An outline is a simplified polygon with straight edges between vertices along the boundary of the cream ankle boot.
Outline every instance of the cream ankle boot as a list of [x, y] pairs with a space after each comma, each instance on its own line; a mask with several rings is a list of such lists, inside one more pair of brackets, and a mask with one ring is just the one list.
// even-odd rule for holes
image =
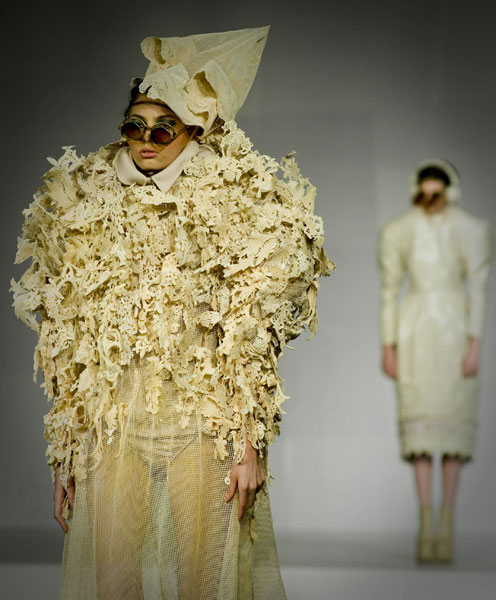
[[436, 547], [436, 559], [441, 562], [451, 563], [453, 560], [453, 507], [442, 505], [440, 510], [439, 521], [439, 529]]
[[420, 525], [417, 540], [417, 562], [429, 562], [435, 560], [435, 540], [433, 526], [433, 516], [432, 505], [420, 506]]

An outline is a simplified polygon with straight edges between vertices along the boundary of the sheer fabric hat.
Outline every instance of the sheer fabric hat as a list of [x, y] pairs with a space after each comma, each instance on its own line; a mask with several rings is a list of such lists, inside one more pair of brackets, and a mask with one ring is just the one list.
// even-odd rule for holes
[[460, 176], [458, 171], [455, 166], [445, 159], [439, 158], [434, 158], [432, 159], [424, 160], [418, 165], [411, 177], [410, 184], [410, 196], [412, 200], [416, 197], [419, 191], [418, 183], [417, 183], [420, 172], [427, 167], [436, 167], [442, 170], [448, 177], [450, 181], [450, 185], [446, 189], [446, 197], [449, 202], [456, 204], [460, 202], [461, 197]]
[[211, 130], [217, 118], [227, 121], [233, 120], [245, 100], [254, 80], [269, 31], [269, 26], [257, 28], [170, 38], [148, 37], [141, 42], [142, 53], [151, 62], [140, 85], [140, 91], [167, 104], [186, 125], [200, 126], [203, 130], [203, 137]]

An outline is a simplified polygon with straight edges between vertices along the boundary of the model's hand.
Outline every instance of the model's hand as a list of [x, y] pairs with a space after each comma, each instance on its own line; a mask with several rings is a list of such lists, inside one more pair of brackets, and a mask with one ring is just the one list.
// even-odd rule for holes
[[397, 358], [396, 349], [394, 345], [384, 345], [383, 347], [382, 368], [384, 373], [389, 377], [393, 379], [397, 379]]
[[230, 483], [224, 499], [226, 502], [230, 502], [235, 495], [237, 489], [239, 493], [238, 518], [241, 521], [245, 510], [253, 506], [257, 492], [263, 485], [266, 480], [266, 474], [261, 460], [256, 451], [247, 439], [245, 455], [239, 464], [234, 458], [230, 476]]
[[471, 338], [469, 343], [467, 352], [463, 362], [462, 370], [465, 377], [475, 376], [478, 372], [480, 360], [480, 352], [481, 348], [480, 339], [476, 338]]
[[60, 467], [57, 467], [55, 473], [55, 479], [54, 494], [53, 498], [54, 502], [54, 517], [58, 522], [66, 534], [68, 531], [68, 527], [66, 522], [62, 516], [62, 507], [65, 497], [67, 496], [71, 508], [74, 508], [75, 484], [74, 480], [71, 476], [68, 480], [67, 489], [63, 487], [60, 477]]

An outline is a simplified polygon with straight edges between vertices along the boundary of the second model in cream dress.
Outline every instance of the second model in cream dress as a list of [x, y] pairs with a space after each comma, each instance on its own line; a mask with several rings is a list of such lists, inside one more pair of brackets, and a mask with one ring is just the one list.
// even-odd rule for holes
[[[442, 212], [429, 215], [420, 207], [414, 207], [409, 213], [383, 226], [380, 237], [379, 260], [383, 283], [381, 315], [382, 342], [386, 345], [396, 344], [398, 359], [398, 414], [402, 456], [407, 459], [417, 455], [438, 452], [467, 459], [472, 456], [476, 424], [478, 381], [476, 377], [463, 377], [462, 366], [469, 338], [482, 336], [487, 282], [490, 268], [491, 242], [490, 228], [486, 222], [474, 217], [456, 204], [449, 204]], [[408, 277], [408, 291], [398, 307], [397, 299], [405, 277]]]

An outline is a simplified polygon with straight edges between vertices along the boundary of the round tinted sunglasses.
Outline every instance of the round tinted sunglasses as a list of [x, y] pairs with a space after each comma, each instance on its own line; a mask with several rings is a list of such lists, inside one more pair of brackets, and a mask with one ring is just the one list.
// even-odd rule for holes
[[129, 141], [142, 141], [145, 137], [146, 131], [150, 131], [150, 142], [154, 144], [163, 145], [168, 145], [189, 127], [185, 126], [178, 130], [174, 129], [172, 124], [167, 122], [160, 122], [149, 128], [144, 121], [135, 117], [129, 117], [122, 122], [119, 126], [120, 134]]

